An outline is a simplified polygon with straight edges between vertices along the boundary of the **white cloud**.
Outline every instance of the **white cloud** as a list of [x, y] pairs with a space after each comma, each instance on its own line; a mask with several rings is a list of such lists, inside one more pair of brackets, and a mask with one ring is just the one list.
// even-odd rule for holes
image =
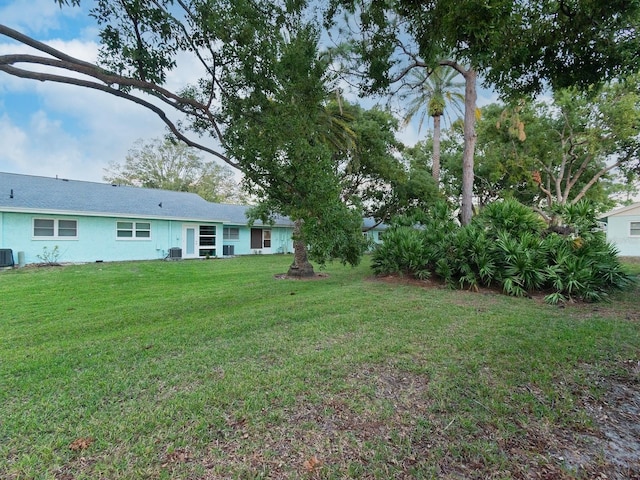
[[49, 176], [72, 176], [81, 157], [77, 142], [63, 131], [59, 122], [51, 120], [44, 111], [39, 111], [32, 115], [27, 128], [23, 128], [12, 123], [6, 115], [0, 118], [0, 143], [4, 146], [0, 159], [0, 170], [15, 173]]
[[[138, 138], [149, 139], [163, 136], [166, 132], [164, 124], [156, 115], [143, 107], [106, 93], [76, 86], [22, 79], [0, 73], [0, 114], [2, 118], [0, 140], [0, 170], [12, 172], [40, 175], [58, 175], [81, 180], [102, 181], [103, 169], [111, 162], [123, 162], [128, 150]], [[96, 62], [98, 45], [93, 41], [55, 39], [45, 42], [57, 49], [82, 60]], [[168, 82], [173, 89], [197, 78], [198, 64], [185, 58], [180, 58], [180, 70], [169, 74]], [[21, 105], [18, 110], [10, 111], [8, 106], [16, 103], [3, 100], [12, 94], [32, 95], [34, 101]], [[0, 54], [30, 51], [29, 47], [1, 43]], [[30, 117], [30, 124], [19, 124], [17, 118]]]
[[423, 127], [421, 131], [417, 131], [417, 126], [415, 122], [410, 123], [399, 132], [398, 138], [404, 145], [409, 146], [414, 146], [416, 143], [425, 139], [428, 133], [427, 129]]
[[83, 8], [73, 7], [65, 7], [61, 8], [54, 0], [13, 0], [0, 7], [0, 16], [2, 23], [20, 31], [28, 34], [41, 36], [52, 30], [60, 29], [65, 21], [76, 18], [83, 14]]
[[42, 32], [59, 26], [59, 13], [60, 9], [54, 1], [44, 0], [15, 0], [4, 6], [0, 7], [0, 18], [2, 18], [3, 23], [22, 31], [28, 31], [34, 33]]
[[24, 169], [28, 163], [24, 155], [28, 139], [26, 132], [14, 125], [8, 117], [5, 115], [0, 118], [0, 145], [2, 145], [2, 152], [0, 155], [0, 169], [4, 171], [13, 171], [8, 168], [13, 167]]

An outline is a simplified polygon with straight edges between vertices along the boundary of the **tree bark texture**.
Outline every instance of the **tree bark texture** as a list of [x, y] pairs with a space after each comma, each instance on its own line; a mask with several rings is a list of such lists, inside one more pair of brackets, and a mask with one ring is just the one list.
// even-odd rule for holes
[[432, 176], [435, 181], [437, 186], [439, 186], [440, 174], [440, 149], [441, 127], [441, 115], [433, 115], [434, 123], [433, 149], [432, 170]]
[[306, 243], [302, 235], [302, 220], [299, 219], [294, 222], [293, 235], [294, 257], [293, 262], [289, 268], [287, 275], [293, 277], [299, 277], [301, 278], [314, 276], [315, 274], [312, 264], [308, 261], [307, 248]]
[[468, 225], [471, 221], [473, 214], [473, 194], [474, 172], [474, 154], [477, 135], [475, 130], [477, 93], [476, 89], [477, 77], [477, 73], [472, 67], [464, 71], [463, 75], [465, 79], [465, 101], [464, 124], [464, 148], [462, 164], [462, 169], [463, 173], [462, 184], [461, 221], [462, 225]]

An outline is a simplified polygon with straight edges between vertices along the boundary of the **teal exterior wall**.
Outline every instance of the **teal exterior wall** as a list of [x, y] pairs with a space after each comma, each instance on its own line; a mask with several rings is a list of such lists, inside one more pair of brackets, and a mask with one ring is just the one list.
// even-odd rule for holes
[[[293, 252], [292, 227], [260, 227], [271, 231], [271, 248], [251, 249], [251, 228], [246, 225], [232, 225], [239, 229], [239, 238], [235, 240], [223, 240], [224, 224], [160, 219], [138, 219], [122, 217], [108, 217], [73, 215], [43, 215], [31, 213], [0, 212], [0, 248], [12, 248], [16, 260], [18, 251], [24, 252], [26, 264], [39, 263], [45, 247], [50, 251], [57, 246], [59, 254], [58, 261], [75, 263], [103, 261], [151, 260], [165, 258], [173, 246], [183, 249], [183, 258], [186, 246], [184, 235], [185, 227], [191, 227], [197, 232], [200, 225], [216, 226], [215, 256], [223, 257], [223, 245], [234, 245], [234, 255], [282, 253]], [[42, 219], [68, 219], [77, 221], [77, 238], [37, 238], [33, 236], [35, 218]], [[151, 227], [150, 237], [125, 239], [117, 237], [117, 222], [149, 222]]]
[[381, 244], [382, 242], [383, 230], [373, 229], [375, 230], [369, 230], [365, 232], [364, 233], [368, 240], [374, 244]]
[[[239, 228], [239, 239], [223, 239], [223, 245], [233, 246], [234, 255], [263, 254], [284, 254], [293, 252], [293, 244], [292, 237], [293, 231], [292, 227], [274, 226], [258, 226], [250, 227], [246, 225], [230, 224], [223, 227]], [[271, 232], [271, 248], [251, 248], [251, 228], [257, 229], [268, 230]]]
[[637, 208], [624, 212], [626, 214], [615, 215], [609, 216], [607, 220], [607, 240], [611, 243], [615, 244], [621, 256], [640, 257], [640, 236], [636, 235], [632, 236], [630, 233], [631, 222], [640, 222], [640, 206]]
[[[0, 240], [3, 248], [10, 248], [15, 252], [24, 251], [26, 263], [37, 263], [41, 261], [37, 255], [42, 255], [45, 247], [50, 251], [57, 246], [60, 262], [84, 262], [107, 261], [146, 260], [164, 258], [171, 246], [180, 246], [181, 238], [181, 222], [162, 220], [135, 220], [123, 218], [64, 215], [44, 215], [4, 212], [1, 218], [1, 225], [2, 236]], [[77, 220], [77, 237], [68, 239], [63, 237], [53, 238], [34, 238], [33, 233], [33, 218]], [[142, 221], [151, 223], [151, 237], [142, 239], [123, 239], [116, 237], [117, 221]]]

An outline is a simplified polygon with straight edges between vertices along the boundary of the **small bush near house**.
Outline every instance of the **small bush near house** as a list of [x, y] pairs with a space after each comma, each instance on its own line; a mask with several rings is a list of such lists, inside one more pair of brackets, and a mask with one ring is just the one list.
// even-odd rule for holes
[[587, 202], [581, 202], [556, 213], [568, 223], [561, 228], [550, 229], [540, 216], [531, 209], [513, 200], [506, 200], [487, 205], [467, 226], [461, 227], [456, 224], [450, 211], [439, 204], [421, 221], [412, 225], [394, 225], [385, 237], [385, 242], [374, 251], [372, 265], [377, 274], [404, 274], [423, 279], [433, 274], [451, 286], [475, 289], [481, 286], [499, 286], [507, 295], [522, 296], [544, 291], [548, 303], [556, 303], [578, 299], [586, 301], [606, 301], [609, 292], [626, 288], [634, 282], [625, 272], [614, 247], [606, 242], [604, 233], [598, 229], [594, 210]]
[[59, 248], [56, 244], [52, 249], [48, 249], [45, 245], [41, 254], [35, 255], [40, 261], [42, 265], [49, 266], [55, 266], [59, 265], [60, 253]]

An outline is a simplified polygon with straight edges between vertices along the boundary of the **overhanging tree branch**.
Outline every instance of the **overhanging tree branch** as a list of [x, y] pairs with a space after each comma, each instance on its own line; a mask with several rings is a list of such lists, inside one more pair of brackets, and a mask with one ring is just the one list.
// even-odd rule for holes
[[[0, 24], [0, 34], [18, 41], [50, 56], [48, 57], [26, 54], [0, 55], [0, 71], [21, 78], [80, 86], [104, 92], [127, 100], [142, 106], [156, 114], [176, 137], [188, 145], [213, 155], [236, 169], [241, 167], [222, 152], [206, 146], [187, 137], [169, 117], [163, 109], [144, 99], [127, 92], [131, 89], [146, 93], [158, 99], [176, 111], [206, 122], [210, 127], [209, 133], [223, 144], [222, 132], [208, 105], [203, 104], [192, 98], [179, 95], [151, 82], [114, 74], [94, 64], [75, 58], [6, 26]], [[80, 74], [94, 78], [98, 82], [79, 78], [74, 76], [32, 71], [17, 67], [18, 62], [55, 68], [66, 72]]]

